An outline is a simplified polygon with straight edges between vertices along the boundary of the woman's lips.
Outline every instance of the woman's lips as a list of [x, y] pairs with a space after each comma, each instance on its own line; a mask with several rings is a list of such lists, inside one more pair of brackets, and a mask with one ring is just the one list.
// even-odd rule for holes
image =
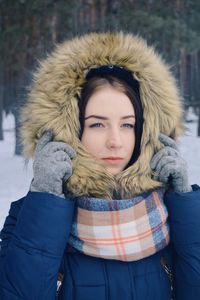
[[102, 160], [106, 161], [108, 163], [113, 164], [118, 164], [119, 163], [124, 159], [120, 157], [105, 157], [107, 158], [102, 158]]

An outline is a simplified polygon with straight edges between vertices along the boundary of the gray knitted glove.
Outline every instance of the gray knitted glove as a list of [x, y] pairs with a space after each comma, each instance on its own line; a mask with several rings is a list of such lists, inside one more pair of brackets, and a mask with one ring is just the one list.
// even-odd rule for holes
[[189, 184], [188, 180], [187, 167], [186, 163], [180, 155], [176, 144], [174, 140], [163, 134], [159, 134], [159, 140], [166, 146], [155, 154], [150, 163], [152, 169], [156, 174], [154, 177], [154, 179], [169, 185], [172, 190], [178, 192], [188, 192], [192, 190]]
[[53, 133], [50, 131], [46, 131], [43, 135], [39, 141], [36, 148], [35, 153], [35, 158], [33, 164], [33, 173], [34, 177], [31, 184], [30, 189], [31, 191], [44, 192], [49, 192], [61, 197], [65, 197], [63, 191], [63, 184], [72, 174], [72, 165], [71, 161], [75, 156], [75, 152], [68, 144], [61, 142], [57, 142], [53, 141]]

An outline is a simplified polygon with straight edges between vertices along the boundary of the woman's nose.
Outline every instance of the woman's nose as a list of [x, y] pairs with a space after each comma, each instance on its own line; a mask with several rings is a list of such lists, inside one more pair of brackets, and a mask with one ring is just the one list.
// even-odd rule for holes
[[121, 135], [119, 131], [120, 130], [113, 130], [110, 132], [109, 133], [107, 137], [107, 147], [110, 148], [120, 148], [122, 145], [122, 140]]

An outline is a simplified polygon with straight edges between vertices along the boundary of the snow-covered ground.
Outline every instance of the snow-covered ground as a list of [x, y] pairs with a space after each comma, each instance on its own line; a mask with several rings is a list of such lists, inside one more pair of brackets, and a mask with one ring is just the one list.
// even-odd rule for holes
[[[26, 166], [24, 159], [21, 157], [13, 155], [14, 151], [14, 144], [15, 140], [14, 133], [14, 120], [12, 115], [8, 115], [4, 120], [4, 134], [5, 140], [0, 142], [0, 229], [1, 229], [6, 216], [8, 212], [9, 208], [11, 202], [16, 200], [25, 195], [29, 189], [30, 184], [32, 176], [32, 162], [29, 162]], [[196, 183], [200, 184], [200, 138], [196, 137], [197, 126], [197, 122], [186, 123], [188, 129], [185, 136], [180, 140], [180, 148], [182, 155], [188, 163], [189, 171], [189, 179], [191, 184]], [[196, 120], [195, 116], [191, 113], [189, 113], [187, 118], [194, 121]]]

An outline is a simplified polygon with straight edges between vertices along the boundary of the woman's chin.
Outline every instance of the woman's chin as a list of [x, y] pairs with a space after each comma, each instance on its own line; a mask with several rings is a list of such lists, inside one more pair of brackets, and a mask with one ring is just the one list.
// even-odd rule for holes
[[111, 167], [106, 167], [106, 171], [110, 174], [114, 176], [118, 175], [119, 173], [123, 171], [121, 168]]

